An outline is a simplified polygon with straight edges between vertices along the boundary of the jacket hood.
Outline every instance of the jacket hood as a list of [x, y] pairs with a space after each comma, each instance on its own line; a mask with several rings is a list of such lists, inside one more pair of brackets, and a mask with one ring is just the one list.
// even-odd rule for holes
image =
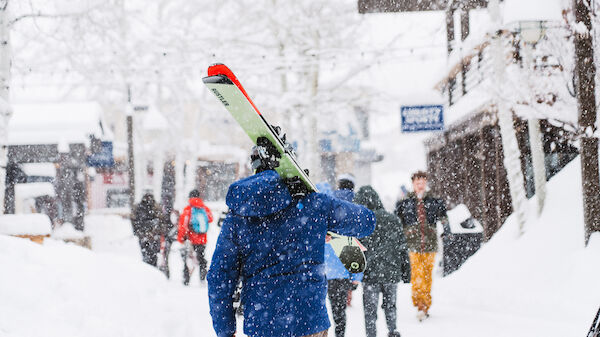
[[200, 208], [205, 207], [205, 205], [202, 199], [200, 198], [196, 198], [196, 197], [194, 198], [190, 198], [189, 200], [189, 204], [190, 206]]
[[354, 202], [358, 204], [362, 205], [373, 211], [380, 209], [383, 209], [383, 205], [377, 192], [369, 185], [365, 186], [362, 186], [357, 192], [354, 198]]
[[234, 214], [247, 217], [262, 217], [276, 213], [290, 205], [292, 201], [291, 196], [285, 184], [283, 184], [278, 173], [272, 170], [268, 170], [251, 176], [233, 183], [229, 188], [226, 198], [226, 204]]

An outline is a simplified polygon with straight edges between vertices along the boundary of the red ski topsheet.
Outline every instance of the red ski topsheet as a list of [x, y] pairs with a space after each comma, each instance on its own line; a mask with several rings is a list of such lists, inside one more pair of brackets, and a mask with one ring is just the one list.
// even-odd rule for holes
[[241, 91], [248, 100], [258, 114], [261, 115], [260, 111], [257, 108], [241, 84], [233, 73], [228, 67], [223, 64], [216, 64], [209, 66], [209, 67], [207, 72], [208, 76], [223, 75], [230, 79]]

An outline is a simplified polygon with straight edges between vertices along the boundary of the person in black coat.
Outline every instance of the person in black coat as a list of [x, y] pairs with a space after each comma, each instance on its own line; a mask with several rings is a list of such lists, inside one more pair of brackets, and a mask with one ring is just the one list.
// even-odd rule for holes
[[367, 262], [367, 267], [364, 273], [363, 284], [363, 298], [366, 333], [367, 337], [376, 337], [377, 306], [379, 299], [379, 293], [382, 293], [383, 299], [382, 307], [385, 313], [389, 337], [399, 337], [400, 333], [396, 329], [396, 298], [397, 284], [402, 281], [407, 284], [410, 280], [410, 267], [402, 223], [398, 217], [388, 212], [384, 208], [376, 191], [370, 186], [363, 186], [358, 191], [354, 199], [355, 203], [365, 206], [374, 212], [376, 219], [376, 227], [372, 234], [360, 240], [367, 249], [365, 255]]
[[160, 250], [160, 239], [163, 232], [162, 228], [164, 223], [162, 217], [162, 211], [156, 203], [152, 193], [146, 193], [139, 204], [135, 206], [132, 221], [134, 235], [138, 238], [144, 262], [157, 267], [157, 261]]
[[402, 200], [397, 203], [395, 212], [404, 225], [412, 273], [411, 277], [413, 305], [418, 309], [417, 318], [421, 321], [429, 317], [429, 310], [432, 304], [431, 288], [433, 279], [432, 275], [436, 253], [438, 249], [437, 222], [441, 222], [445, 232], [449, 233], [449, 227], [445, 203], [442, 199], [436, 198], [427, 192], [427, 174], [422, 171], [417, 171], [412, 175], [413, 191]]

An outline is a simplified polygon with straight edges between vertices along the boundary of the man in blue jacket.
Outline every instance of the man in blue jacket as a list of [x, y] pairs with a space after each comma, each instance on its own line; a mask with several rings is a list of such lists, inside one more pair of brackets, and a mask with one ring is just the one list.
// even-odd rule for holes
[[[216, 246], [208, 276], [208, 285], [210, 308], [214, 328], [218, 337], [231, 337], [237, 331], [232, 299], [238, 279], [243, 278], [242, 299], [244, 306], [244, 333], [252, 337], [268, 337], [325, 336], [330, 325], [326, 307], [327, 282], [324, 272], [324, 246], [327, 230], [344, 235], [361, 237], [371, 234], [376, 223], [373, 213], [366, 208], [319, 193], [308, 193], [299, 179], [283, 180], [273, 169], [279, 164], [273, 154], [268, 160], [252, 157], [257, 174], [236, 182], [230, 186], [226, 199], [230, 212], [224, 222]], [[267, 149], [266, 153], [275, 153]]]

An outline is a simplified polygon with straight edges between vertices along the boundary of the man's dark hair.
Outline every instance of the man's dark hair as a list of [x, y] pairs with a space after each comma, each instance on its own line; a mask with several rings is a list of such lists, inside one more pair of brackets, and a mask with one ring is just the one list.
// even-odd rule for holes
[[193, 189], [189, 194], [189, 198], [198, 198], [200, 197], [200, 193], [197, 189]]
[[424, 171], [418, 171], [414, 173], [413, 173], [411, 177], [411, 181], [415, 181], [417, 179], [427, 179], [427, 173]]
[[351, 181], [347, 179], [340, 179], [338, 182], [338, 189], [345, 189], [353, 191], [355, 187], [354, 183]]

